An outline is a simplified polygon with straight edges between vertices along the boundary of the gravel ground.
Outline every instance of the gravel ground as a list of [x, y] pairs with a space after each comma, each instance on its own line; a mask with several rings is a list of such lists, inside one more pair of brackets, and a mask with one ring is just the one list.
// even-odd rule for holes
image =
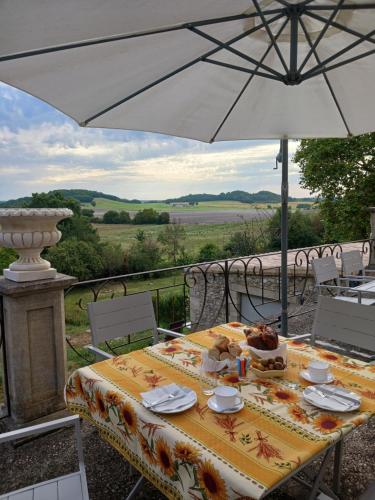
[[[9, 444], [2, 445], [0, 468], [0, 494], [37, 482], [71, 472], [78, 466], [74, 449], [73, 433], [69, 428], [55, 433], [43, 436], [34, 441], [26, 443], [16, 448]], [[91, 500], [121, 500], [127, 496], [138, 477], [138, 473], [130, 471], [126, 462], [115, 450], [101, 439], [93, 425], [83, 422], [82, 432], [89, 491]], [[368, 484], [375, 476], [375, 418], [369, 423], [353, 431], [346, 440], [343, 465], [342, 500], [357, 500]], [[307, 489], [291, 480], [268, 496], [269, 500], [305, 500]], [[147, 482], [137, 499], [161, 500], [165, 497]], [[307, 473], [313, 474], [317, 469], [318, 462], [309, 466]], [[325, 476], [329, 485], [332, 478], [332, 465]]]

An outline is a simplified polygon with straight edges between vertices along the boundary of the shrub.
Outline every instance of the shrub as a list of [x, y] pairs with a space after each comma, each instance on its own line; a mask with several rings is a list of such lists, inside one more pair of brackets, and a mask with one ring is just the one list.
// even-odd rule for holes
[[8, 268], [11, 263], [16, 260], [17, 260], [17, 256], [16, 252], [12, 249], [4, 248], [0, 248], [0, 271], [1, 275], [4, 269]]
[[143, 235], [143, 239], [138, 239], [132, 244], [127, 253], [125, 258], [126, 262], [127, 272], [131, 273], [147, 271], [158, 268], [161, 263], [161, 251], [160, 247], [156, 241]]
[[131, 223], [131, 219], [129, 213], [125, 211], [120, 211], [120, 212], [113, 210], [108, 210], [103, 216], [103, 220], [102, 220], [104, 224], [129, 224]]
[[[288, 216], [288, 248], [290, 249], [307, 247], [316, 245], [321, 243], [321, 237], [319, 223], [317, 219], [316, 220], [317, 215], [311, 216], [309, 214], [305, 214], [301, 211], [297, 210], [293, 213], [289, 209]], [[280, 250], [281, 246], [281, 209], [279, 208], [273, 217], [270, 219], [268, 227], [270, 238], [270, 250]]]
[[157, 211], [151, 208], [152, 209], [146, 209], [137, 212], [133, 219], [133, 224], [157, 224], [159, 219], [159, 215]]
[[80, 281], [92, 279], [102, 275], [104, 268], [103, 258], [99, 251], [98, 247], [89, 241], [81, 241], [74, 238], [61, 242], [58, 246], [50, 248], [47, 253], [47, 259], [51, 262], [52, 266], [57, 268], [60, 272], [77, 277]]
[[217, 260], [223, 257], [223, 252], [216, 244], [212, 243], [208, 243], [201, 247], [201, 248], [198, 254], [197, 259], [198, 262], [205, 262]]

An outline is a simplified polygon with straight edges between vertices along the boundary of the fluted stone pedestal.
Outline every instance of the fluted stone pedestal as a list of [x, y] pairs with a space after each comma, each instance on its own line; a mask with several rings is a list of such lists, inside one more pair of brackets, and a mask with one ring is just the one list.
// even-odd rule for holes
[[63, 392], [66, 379], [65, 322], [64, 301], [64, 290], [77, 280], [75, 278], [58, 273], [55, 279], [18, 283], [0, 277], [0, 294], [3, 298], [5, 342], [6, 350], [9, 397], [12, 419], [17, 423], [22, 423], [30, 421], [60, 410], [65, 406]]

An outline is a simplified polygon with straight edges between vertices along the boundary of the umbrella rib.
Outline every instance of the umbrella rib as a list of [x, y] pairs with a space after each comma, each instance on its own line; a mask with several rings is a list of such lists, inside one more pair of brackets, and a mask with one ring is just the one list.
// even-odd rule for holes
[[[368, 10], [375, 9], [375, 3], [370, 3], [372, 4], [350, 4], [342, 5], [339, 10]], [[331, 10], [335, 8], [335, 6], [331, 5], [310, 5], [306, 7], [306, 10]]]
[[[364, 34], [350, 28], [335, 21], [333, 21], [330, 23], [332, 27], [335, 27], [352, 35], [361, 39], [361, 42], [365, 37], [366, 41], [368, 41], [372, 43], [375, 43], [375, 39], [370, 38], [369, 35], [364, 35]], [[306, 12], [306, 15], [313, 18], [324, 22], [327, 19], [323, 17], [311, 12]]]
[[281, 78], [283, 77], [283, 75], [269, 66], [265, 65], [248, 55], [232, 47], [226, 43], [222, 42], [200, 30], [194, 27], [191, 27], [190, 30], [191, 31], [221, 47], [223, 49], [225, 49], [253, 64], [256, 66], [259, 65], [263, 69]]
[[284, 81], [282, 77], [280, 77], [270, 74], [257, 71], [256, 69], [252, 69], [220, 61], [214, 59], [204, 58], [203, 61], [204, 62], [232, 69], [251, 74], [252, 75], [256, 75], [270, 79], [282, 82]]
[[[221, 50], [221, 47], [216, 47], [181, 66], [145, 86], [111, 105], [79, 123], [81, 126], [85, 126], [92, 121], [97, 118], [144, 92], [194, 65], [199, 62]], [[246, 31], [226, 42], [228, 44], [232, 44], [250, 34], [264, 27], [264, 23], [262, 23]], [[274, 22], [283, 17], [282, 12], [272, 18], [269, 22]]]
[[[325, 72], [323, 72], [323, 76], [328, 87], [337, 109], [345, 127], [349, 136], [353, 135], [352, 134], [339, 103], [334, 91], [332, 85], [327, 76]], [[306, 38], [310, 47], [313, 47], [313, 43], [304, 23], [300, 17], [299, 22], [304, 32]], [[314, 47], [313, 53], [319, 65], [321, 61], [318, 54]]]
[[338, 68], [344, 65], [346, 65], [356, 61], [372, 55], [375, 54], [375, 49], [366, 52], [340, 62], [330, 66], [322, 68], [318, 68], [314, 73], [309, 72], [309, 74], [302, 75], [302, 81], [312, 78], [321, 74], [321, 73], [330, 71]]
[[[236, 15], [185, 23], [181, 25], [168, 27], [141, 32], [126, 34], [122, 34], [111, 36], [93, 39], [74, 42], [26, 51], [0, 56], [0, 62], [2, 62], [40, 55], [68, 50], [90, 46], [97, 45], [130, 39], [177, 31], [183, 30], [190, 26], [201, 26], [217, 24], [256, 17], [259, 17], [259, 13], [255, 12], [253, 13]], [[284, 11], [281, 9], [273, 9], [266, 12], [267, 15], [280, 14]]]
[[301, 79], [305, 79], [312, 74], [314, 74], [319, 70], [326, 66], [326, 64], [333, 61], [342, 55], [348, 52], [360, 44], [364, 41], [369, 41], [375, 33], [375, 29], [366, 35], [364, 35], [359, 39], [345, 47], [335, 54], [329, 57], [324, 60], [319, 64], [303, 74]]
[[[210, 143], [214, 142], [218, 134], [221, 130], [227, 120], [232, 113], [242, 96], [256, 75], [256, 73], [252, 74], [244, 85], [240, 92], [231, 106], [220, 124], [216, 130], [210, 141]], [[288, 23], [288, 18], [287, 18], [274, 38], [277, 40]], [[269, 53], [272, 47], [271, 43], [261, 58], [259, 62], [263, 62]], [[257, 71], [258, 67], [254, 70]]]
[[298, 69], [298, 73], [300, 74], [313, 53], [313, 52], [317, 47], [320, 42], [323, 38], [329, 27], [331, 22], [336, 15], [340, 7], [343, 3], [346, 0], [340, 0], [333, 11], [331, 13], [328, 19], [326, 19], [325, 24], [315, 41]]
[[[277, 44], [274, 36], [269, 26], [268, 22], [265, 18], [264, 12], [262, 12], [262, 11], [257, 0], [252, 0], [255, 7], [260, 16], [262, 21], [265, 25], [265, 28], [270, 39], [277, 53], [282, 65], [287, 73], [288, 73], [288, 68], [285, 61], [280, 49]], [[288, 6], [289, 8], [289, 3]]]

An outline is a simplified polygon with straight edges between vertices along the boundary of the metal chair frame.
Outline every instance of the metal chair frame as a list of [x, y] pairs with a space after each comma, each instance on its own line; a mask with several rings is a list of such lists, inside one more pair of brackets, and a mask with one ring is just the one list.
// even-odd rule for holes
[[30, 498], [27, 493], [31, 493], [31, 498], [34, 498], [34, 491], [41, 487], [45, 489], [59, 481], [68, 481], [79, 476], [81, 484], [82, 500], [89, 500], [83, 450], [80, 429], [80, 417], [75, 415], [48, 422], [0, 434], [0, 444], [31, 436], [48, 432], [65, 427], [74, 426], [74, 430], [79, 464], [79, 472], [69, 474], [47, 481], [28, 486], [28, 487], [13, 491], [0, 496], [0, 500], [12, 500], [12, 498]]

